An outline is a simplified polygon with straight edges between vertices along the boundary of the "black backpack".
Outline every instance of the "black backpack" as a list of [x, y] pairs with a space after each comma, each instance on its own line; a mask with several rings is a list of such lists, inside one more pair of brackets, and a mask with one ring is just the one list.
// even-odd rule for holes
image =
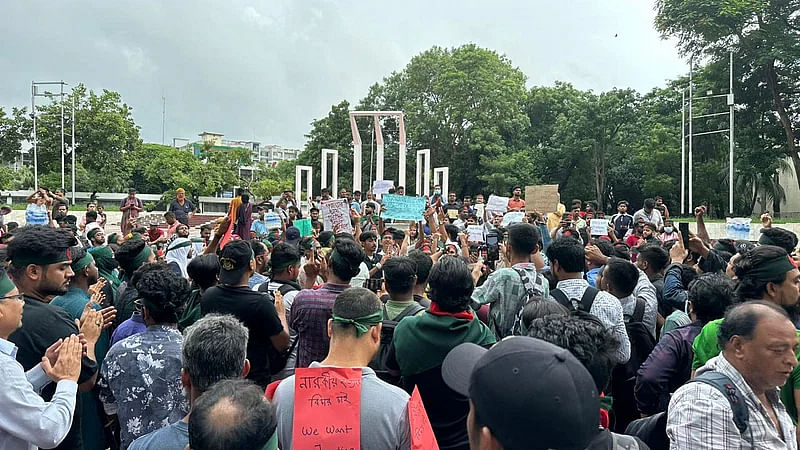
[[642, 298], [636, 298], [633, 315], [625, 316], [625, 325], [630, 344], [630, 359], [624, 364], [619, 364], [613, 369], [611, 383], [611, 391], [614, 399], [615, 431], [622, 433], [630, 422], [640, 417], [634, 398], [634, 390], [637, 371], [643, 362], [647, 360], [656, 343], [654, 338], [643, 322], [646, 301]]
[[594, 322], [600, 325], [605, 326], [598, 318], [589, 313], [594, 301], [599, 292], [599, 290], [588, 285], [581, 298], [578, 302], [579, 307], [576, 309], [572, 300], [573, 299], [568, 298], [564, 292], [557, 288], [550, 291], [550, 293], [556, 301], [570, 310], [572, 315], [578, 318]]
[[[748, 429], [749, 421], [749, 412], [747, 406], [738, 389], [726, 375], [716, 371], [707, 371], [686, 383], [698, 382], [710, 385], [719, 391], [728, 400], [732, 410], [734, 423], [742, 437], [746, 439], [745, 434]], [[671, 445], [666, 433], [667, 412], [660, 412], [651, 416], [632, 421], [625, 430], [626, 434], [638, 437], [653, 450], [668, 450]], [[752, 446], [752, 434], [750, 440]]]
[[399, 386], [400, 382], [400, 376], [388, 369], [388, 361], [392, 344], [394, 331], [399, 322], [404, 318], [416, 315], [421, 311], [426, 309], [416, 302], [407, 307], [398, 315], [393, 320], [389, 320], [387, 311], [385, 305], [383, 307], [384, 320], [382, 322], [381, 337], [378, 352], [368, 366], [373, 369], [378, 377], [382, 380], [392, 385]]

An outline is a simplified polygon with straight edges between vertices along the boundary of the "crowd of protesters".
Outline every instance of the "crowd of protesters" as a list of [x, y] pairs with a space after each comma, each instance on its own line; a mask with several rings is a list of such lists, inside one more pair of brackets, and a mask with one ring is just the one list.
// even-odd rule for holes
[[[680, 231], [661, 198], [645, 199], [638, 211], [622, 200], [612, 216], [592, 201], [553, 205], [552, 211], [532, 211], [517, 186], [502, 209], [488, 209], [488, 194], [460, 198], [435, 186], [419, 222], [388, 220], [379, 195], [341, 190], [336, 197], [349, 206], [350, 228], [327, 229], [321, 203], [334, 198], [326, 188], [317, 201], [300, 201], [288, 190], [275, 202], [252, 203], [246, 191], [238, 194], [225, 217], [194, 231], [187, 220], [197, 210], [181, 188], [165, 216], [166, 228], [136, 220], [142, 207], [133, 190], [122, 202], [122, 232], [105, 235], [107, 220], [99, 204], [90, 203], [81, 221], [71, 215], [64, 195], [41, 189], [30, 196], [25, 227], [0, 223], [0, 373], [0, 449], [291, 449], [297, 437], [297, 368], [347, 368], [360, 370], [360, 447], [367, 449], [412, 449], [417, 436], [409, 414], [412, 393], [418, 390], [439, 449], [723, 449], [746, 448], [797, 449], [800, 373], [797, 367], [800, 279], [796, 258], [797, 236], [764, 216], [759, 241], [711, 239], [704, 225], [705, 207], [694, 209], [694, 232]], [[515, 224], [502, 220], [513, 211], [526, 213]], [[592, 224], [594, 218], [608, 221], [602, 234]], [[296, 225], [310, 218], [310, 230]], [[403, 187], [389, 191], [404, 196]]]

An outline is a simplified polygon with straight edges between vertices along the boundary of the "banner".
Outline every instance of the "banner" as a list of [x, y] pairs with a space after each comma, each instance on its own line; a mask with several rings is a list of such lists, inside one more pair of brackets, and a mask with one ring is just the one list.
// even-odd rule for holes
[[375, 180], [373, 184], [373, 192], [376, 196], [389, 193], [389, 191], [394, 185], [392, 180]]
[[349, 205], [346, 199], [335, 199], [320, 202], [320, 213], [323, 217], [323, 223], [325, 231], [331, 231], [335, 234], [340, 233], [346, 233], [353, 234], [352, 222], [351, 222]]
[[560, 196], [558, 192], [559, 185], [538, 185], [534, 186], [526, 186], [525, 191], [525, 203], [526, 201], [525, 212], [537, 211], [542, 214], [546, 214], [551, 212], [555, 212], [560, 201]]
[[294, 449], [334, 449], [339, 448], [360, 449], [360, 409], [362, 370], [357, 368], [318, 367], [320, 368], [297, 368], [295, 372], [295, 385], [292, 445]]
[[389, 219], [405, 221], [422, 221], [426, 206], [426, 199], [423, 197], [414, 197], [390, 194], [386, 194], [382, 198], [383, 205], [385, 206], [385, 211], [380, 215], [385, 219]]
[[503, 197], [494, 195], [490, 195], [486, 207], [489, 219], [494, 216], [503, 214], [508, 210], [508, 205], [509, 197]]
[[593, 236], [601, 236], [608, 235], [608, 229], [609, 221], [605, 219], [590, 219], [590, 234]]

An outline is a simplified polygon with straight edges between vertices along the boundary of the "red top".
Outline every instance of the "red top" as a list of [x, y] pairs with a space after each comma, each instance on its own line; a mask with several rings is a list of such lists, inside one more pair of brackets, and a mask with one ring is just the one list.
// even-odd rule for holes
[[525, 201], [521, 198], [518, 200], [513, 197], [511, 197], [508, 202], [508, 207], [509, 211], [520, 211], [524, 209], [525, 205]]

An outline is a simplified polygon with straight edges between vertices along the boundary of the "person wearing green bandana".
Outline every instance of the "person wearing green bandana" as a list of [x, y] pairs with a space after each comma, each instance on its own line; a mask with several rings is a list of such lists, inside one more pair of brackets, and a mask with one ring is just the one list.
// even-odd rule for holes
[[430, 307], [422, 315], [404, 318], [395, 328], [392, 346], [387, 364], [389, 368], [399, 370], [403, 386], [409, 392], [418, 387], [440, 448], [467, 448], [469, 442], [466, 423], [469, 407], [469, 400], [446, 386], [442, 377], [441, 366], [449, 351], [460, 344], [469, 342], [487, 348], [497, 341], [490, 329], [476, 317], [470, 306], [474, 286], [470, 270], [464, 260], [458, 257], [444, 256], [433, 266], [428, 280]]
[[[374, 371], [367, 366], [379, 350], [383, 316], [381, 302], [373, 292], [361, 287], [352, 287], [336, 296], [330, 317], [326, 322], [325, 332], [330, 337], [330, 346], [324, 359], [311, 363], [310, 368], [331, 367], [361, 369], [360, 428], [360, 442], [363, 449], [411, 449], [408, 406], [409, 396], [406, 392], [379, 379]], [[295, 384], [296, 380], [294, 374], [279, 383], [275, 391], [273, 401], [277, 408], [278, 430], [280, 448], [291, 449], [292, 444]]]
[[[11, 262], [9, 274], [25, 300], [22, 327], [13, 332], [7, 339], [18, 347], [17, 360], [25, 370], [29, 370], [41, 362], [49, 347], [58, 340], [83, 333], [87, 342], [86, 353], [82, 360], [81, 374], [78, 380], [80, 391], [88, 391], [95, 385], [98, 369], [95, 345], [105, 324], [101, 314], [93, 310], [82, 313], [84, 319], [79, 328], [72, 316], [62, 308], [49, 303], [52, 297], [65, 294], [73, 275], [71, 249], [77, 243], [72, 235], [46, 226], [28, 226], [18, 230], [8, 247], [8, 257]], [[70, 432], [57, 448], [68, 449], [83, 448], [81, 430], [82, 416], [79, 396], [76, 406], [75, 415]], [[42, 391], [42, 397], [48, 402], [55, 394], [55, 386], [50, 385]]]
[[121, 281], [119, 278], [117, 269], [119, 265], [115, 258], [112, 250], [107, 246], [88, 249], [94, 259], [100, 277], [104, 278], [108, 283], [108, 290], [113, 294], [109, 297], [108, 292], [106, 292], [106, 300], [112, 305]]
[[[736, 260], [734, 271], [739, 281], [735, 291], [735, 302], [740, 303], [751, 300], [762, 300], [772, 302], [783, 308], [797, 327], [798, 316], [798, 301], [800, 297], [800, 272], [784, 248], [771, 245], [760, 245]], [[705, 325], [700, 333], [694, 340], [692, 370], [695, 371], [721, 352], [718, 341], [719, 329], [723, 319], [718, 319]], [[797, 424], [800, 407], [800, 366], [796, 366], [781, 390], [781, 399], [793, 421]], [[800, 358], [800, 347], [796, 353]]]
[[[83, 311], [92, 300], [90, 288], [100, 291], [106, 282], [104, 281], [98, 283], [99, 273], [92, 255], [80, 247], [71, 248], [72, 261], [71, 268], [75, 274], [70, 281], [69, 288], [65, 294], [55, 297], [50, 303], [67, 311], [73, 319], [80, 319]], [[82, 436], [85, 450], [102, 450], [106, 448], [104, 440], [103, 425], [104, 421], [100, 416], [98, 412], [99, 403], [92, 391], [80, 393], [83, 423], [82, 428]], [[95, 345], [95, 355], [98, 366], [100, 366], [109, 348], [110, 333], [103, 329]], [[99, 311], [102, 307], [95, 302], [92, 308]], [[115, 311], [113, 306], [107, 312], [112, 315]]]

